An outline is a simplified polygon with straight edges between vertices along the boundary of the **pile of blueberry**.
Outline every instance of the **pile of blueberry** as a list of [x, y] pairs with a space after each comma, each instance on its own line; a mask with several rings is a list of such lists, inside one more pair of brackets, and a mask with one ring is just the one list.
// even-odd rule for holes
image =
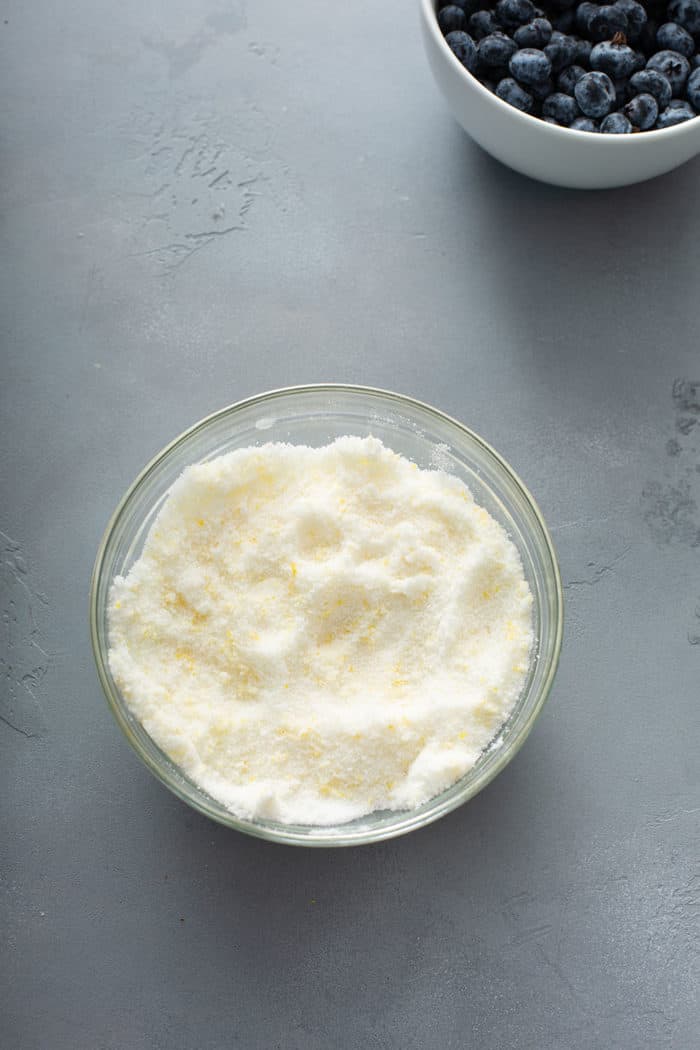
[[538, 0], [540, 8], [531, 0], [448, 0], [439, 4], [438, 23], [450, 48], [466, 68], [500, 98], [520, 110], [554, 124], [583, 131], [623, 134], [671, 127], [700, 115], [700, 0], [615, 0], [608, 5], [576, 0]]

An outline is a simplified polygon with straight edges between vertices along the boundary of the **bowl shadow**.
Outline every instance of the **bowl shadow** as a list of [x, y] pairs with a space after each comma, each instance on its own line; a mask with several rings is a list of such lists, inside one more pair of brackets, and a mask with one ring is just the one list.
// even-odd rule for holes
[[464, 195], [472, 194], [474, 177], [484, 189], [480, 199], [485, 225], [493, 230], [489, 270], [498, 284], [492, 295], [503, 304], [502, 315], [515, 344], [533, 347], [532, 362], [545, 383], [555, 386], [580, 371], [590, 378], [581, 388], [593, 394], [602, 388], [590, 381], [591, 369], [608, 383], [611, 357], [634, 348], [638, 355], [655, 361], [666, 349], [657, 338], [664, 316], [681, 322], [673, 337], [683, 337], [683, 322], [695, 294], [696, 279], [688, 260], [693, 257], [700, 233], [697, 209], [693, 209], [700, 166], [700, 157], [664, 176], [621, 189], [589, 191], [557, 188], [531, 180], [508, 169], [472, 143], [467, 136], [456, 136], [455, 159], [470, 176], [464, 179]]
[[[475, 929], [483, 924], [483, 911], [499, 914], [514, 892], [526, 890], [532, 877], [532, 855], [538, 851], [538, 834], [546, 835], [556, 817], [550, 812], [567, 804], [566, 776], [546, 741], [547, 731], [533, 734], [526, 748], [479, 795], [433, 824], [393, 840], [360, 846], [333, 848], [309, 848], [269, 843], [216, 824], [190, 809], [153, 782], [148, 818], [153, 825], [155, 853], [182, 885], [189, 907], [201, 923], [236, 932], [236, 944], [257, 945], [262, 939], [264, 951], [250, 954], [249, 963], [299, 971], [327, 948], [329, 939], [369, 954], [405, 934], [407, 924], [417, 937], [426, 936], [433, 926], [454, 922], [453, 908]], [[228, 938], [218, 937], [214, 944], [224, 966], [228, 952]], [[559, 784], [556, 797], [551, 794], [551, 783]], [[278, 949], [284, 945], [283, 962]]]

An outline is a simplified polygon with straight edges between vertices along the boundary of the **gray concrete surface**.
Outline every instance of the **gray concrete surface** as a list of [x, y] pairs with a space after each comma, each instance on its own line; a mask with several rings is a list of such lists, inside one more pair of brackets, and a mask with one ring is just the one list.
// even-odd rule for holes
[[[585, 195], [528, 183], [482, 154], [455, 125], [433, 85], [423, 58], [414, 3], [199, 0], [10, 2], [0, 16], [2, 139], [1, 625], [2, 915], [0, 1041], [7, 1050], [285, 1050], [461, 1048], [536, 1050], [652, 1050], [698, 1046], [700, 574], [700, 395], [676, 380], [700, 380], [700, 159], [658, 181], [621, 191]], [[552, 697], [523, 752], [482, 795], [435, 826], [396, 842], [348, 851], [306, 851], [267, 845], [213, 825], [170, 796], [138, 763], [111, 720], [94, 672], [86, 622], [88, 581], [98, 540], [115, 502], [146, 459], [182, 428], [213, 409], [265, 388], [314, 380], [353, 381], [398, 389], [433, 403], [470, 424], [510, 459], [539, 499], [560, 551], [568, 608], [565, 648]]]

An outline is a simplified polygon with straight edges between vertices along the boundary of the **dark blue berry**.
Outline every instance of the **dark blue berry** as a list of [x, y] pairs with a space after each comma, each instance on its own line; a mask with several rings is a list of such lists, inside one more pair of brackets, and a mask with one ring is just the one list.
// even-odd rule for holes
[[694, 57], [696, 49], [694, 39], [684, 28], [673, 22], [668, 22], [661, 26], [657, 31], [656, 40], [659, 49], [669, 49], [677, 52], [688, 58]]
[[528, 85], [528, 92], [538, 101], [542, 101], [555, 91], [555, 87], [551, 78], [548, 78], [544, 81], [535, 83], [535, 84]]
[[669, 105], [659, 116], [656, 125], [656, 129], [662, 129], [674, 126], [696, 117], [696, 114], [692, 106], [686, 101], [673, 99]]
[[598, 124], [589, 117], [579, 116], [568, 126], [575, 130], [589, 132], [597, 132], [599, 128]]
[[560, 73], [557, 79], [557, 86], [559, 91], [571, 96], [573, 96], [576, 82], [585, 74], [586, 70], [576, 64], [568, 67]]
[[534, 101], [532, 96], [519, 85], [515, 79], [509, 77], [501, 80], [496, 89], [496, 95], [504, 101], [521, 111], [527, 113], [532, 113], [534, 106]]
[[607, 115], [613, 107], [616, 98], [614, 85], [606, 74], [595, 71], [585, 74], [575, 85], [574, 95], [583, 114], [590, 117], [598, 119]]
[[650, 130], [657, 121], [659, 111], [657, 102], [653, 95], [644, 92], [632, 98], [623, 108], [623, 112], [633, 126], [642, 131]]
[[616, 0], [615, 5], [618, 9], [622, 10], [626, 17], [627, 23], [626, 35], [630, 41], [636, 42], [647, 22], [647, 13], [643, 6], [635, 0]]
[[440, 6], [442, 8], [449, 6], [455, 6], [460, 8], [464, 13], [467, 18], [480, 6], [477, 0], [447, 0], [447, 2], [443, 2]]
[[483, 68], [493, 68], [507, 65], [511, 57], [517, 50], [517, 46], [513, 40], [503, 32], [495, 32], [480, 40], [477, 47], [479, 65]]
[[624, 11], [615, 5], [605, 5], [598, 8], [596, 12], [590, 17], [588, 25], [588, 33], [593, 41], [597, 42], [612, 39], [617, 32], [625, 33], [627, 29], [627, 17]]
[[531, 22], [526, 25], [521, 26], [514, 32], [514, 39], [519, 48], [530, 48], [541, 49], [549, 42], [552, 32], [552, 24], [545, 18], [534, 18]]
[[598, 11], [599, 5], [588, 0], [583, 0], [576, 9], [576, 25], [580, 33], [584, 35], [590, 34], [590, 20]]
[[527, 48], [516, 51], [512, 57], [509, 64], [510, 73], [520, 82], [526, 85], [541, 83], [549, 78], [551, 71], [551, 63], [545, 52], [537, 49]]
[[691, 67], [696, 68], [700, 67], [700, 51], [699, 53], [695, 55], [693, 59], [691, 61]]
[[624, 113], [618, 111], [610, 114], [601, 122], [600, 131], [606, 134], [628, 134], [632, 133], [632, 125]]
[[647, 69], [635, 73], [629, 80], [629, 89], [632, 96], [644, 93], [651, 94], [657, 101], [659, 110], [664, 109], [671, 100], [673, 93], [668, 79], [660, 72], [651, 69]]
[[700, 34], [700, 0], [671, 0], [668, 9], [668, 17], [683, 27], [691, 34], [696, 35]]
[[647, 59], [646, 55], [640, 51], [634, 51], [634, 63], [633, 72], [641, 71], [645, 68]]
[[501, 28], [493, 12], [489, 10], [479, 10], [469, 17], [469, 29], [470, 33], [475, 40], [479, 41], [485, 37], [500, 30]]
[[531, 21], [535, 16], [535, 8], [531, 0], [498, 0], [495, 8], [497, 17], [503, 26], [512, 30]]
[[464, 11], [453, 3], [439, 10], [437, 17], [438, 24], [444, 35], [454, 31], [466, 29], [467, 19]]
[[627, 77], [633, 72], [636, 60], [635, 53], [631, 48], [624, 44], [619, 44], [608, 41], [595, 44], [590, 55], [590, 63], [591, 69], [601, 71], [608, 74], [612, 79], [621, 79]]
[[588, 66], [591, 52], [593, 46], [591, 41], [583, 38], [578, 38], [576, 41], [576, 53], [574, 61], [578, 64], [584, 66]]
[[552, 117], [546, 117], [542, 116], [542, 121], [555, 126], [560, 126], [558, 121]]
[[683, 93], [690, 70], [690, 65], [686, 57], [672, 50], [664, 50], [658, 52], [647, 61], [647, 69], [656, 70], [664, 75], [670, 83], [674, 97], [680, 97]]
[[576, 39], [566, 35], [557, 31], [553, 31], [550, 41], [543, 50], [551, 62], [551, 67], [554, 72], [558, 72], [567, 66], [573, 64], [576, 60], [578, 48]]
[[465, 31], [453, 31], [445, 36], [445, 40], [452, 51], [462, 64], [471, 72], [475, 71], [477, 64], [477, 50], [476, 45], [471, 37]]
[[698, 65], [691, 74], [687, 82], [686, 93], [688, 100], [695, 109], [698, 114], [700, 114], [700, 65]]
[[542, 110], [543, 116], [553, 117], [561, 124], [567, 126], [580, 114], [580, 110], [574, 98], [569, 95], [563, 93], [557, 92], [545, 99], [542, 106]]

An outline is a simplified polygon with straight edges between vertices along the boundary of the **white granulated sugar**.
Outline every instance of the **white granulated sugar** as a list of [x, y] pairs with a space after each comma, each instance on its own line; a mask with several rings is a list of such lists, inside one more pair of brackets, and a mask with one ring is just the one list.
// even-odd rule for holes
[[275, 444], [243, 449], [185, 469], [150, 530], [142, 555], [126, 576], [115, 579], [110, 597], [110, 668], [130, 708], [154, 740], [198, 784], [237, 815], [291, 823], [328, 824], [347, 821], [378, 809], [409, 809], [438, 794], [470, 769], [512, 711], [525, 681], [532, 644], [532, 597], [514, 544], [459, 480], [443, 472], [422, 470], [373, 438], [343, 437], [323, 448]]

